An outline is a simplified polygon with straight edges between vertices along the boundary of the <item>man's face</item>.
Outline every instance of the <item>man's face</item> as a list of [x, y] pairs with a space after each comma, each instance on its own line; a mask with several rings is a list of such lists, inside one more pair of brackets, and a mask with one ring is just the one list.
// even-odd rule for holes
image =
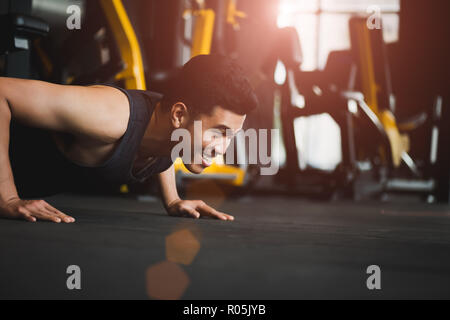
[[[190, 121], [186, 129], [190, 132], [192, 138], [191, 143], [192, 156], [191, 163], [185, 163], [186, 168], [191, 172], [198, 174], [211, 165], [213, 160], [216, 156], [223, 155], [229, 146], [231, 141], [237, 133], [242, 129], [246, 116], [238, 114], [218, 106], [213, 109], [212, 114], [202, 114], [193, 121]], [[201, 150], [199, 147], [195, 148], [194, 145], [195, 138], [201, 143]], [[199, 121], [196, 126], [194, 121]]]

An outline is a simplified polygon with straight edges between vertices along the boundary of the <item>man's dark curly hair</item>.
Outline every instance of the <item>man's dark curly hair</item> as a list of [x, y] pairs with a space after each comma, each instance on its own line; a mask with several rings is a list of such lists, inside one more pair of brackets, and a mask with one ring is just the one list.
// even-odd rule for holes
[[215, 54], [211, 55], [200, 55], [193, 58], [187, 63], [182, 68], [166, 94], [162, 102], [165, 107], [169, 107], [177, 102], [181, 102], [185, 103], [189, 110], [195, 117], [201, 114], [210, 114], [215, 106], [220, 106], [237, 114], [242, 115], [248, 114], [258, 106], [258, 100], [249, 81], [245, 75], [241, 67], [232, 59], [222, 55]]

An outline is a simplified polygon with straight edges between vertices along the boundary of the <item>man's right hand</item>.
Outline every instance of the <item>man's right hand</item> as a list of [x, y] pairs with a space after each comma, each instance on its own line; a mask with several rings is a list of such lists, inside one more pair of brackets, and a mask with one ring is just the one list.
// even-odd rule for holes
[[13, 199], [5, 203], [0, 205], [0, 217], [11, 219], [23, 219], [30, 222], [35, 222], [38, 220], [49, 221], [57, 223], [63, 222], [66, 223], [71, 223], [76, 222], [74, 218], [69, 216], [58, 210], [43, 200], [22, 200], [18, 198]]

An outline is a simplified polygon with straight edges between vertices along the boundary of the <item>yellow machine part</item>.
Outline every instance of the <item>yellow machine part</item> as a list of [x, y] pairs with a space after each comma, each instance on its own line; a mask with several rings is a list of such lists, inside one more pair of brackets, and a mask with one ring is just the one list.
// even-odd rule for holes
[[227, 0], [227, 23], [231, 24], [235, 29], [239, 29], [240, 28], [239, 24], [237, 20], [239, 18], [246, 18], [247, 14], [241, 11], [237, 10], [236, 0]]
[[391, 111], [384, 111], [380, 113], [381, 121], [391, 144], [393, 163], [395, 167], [399, 167], [401, 163], [403, 152], [408, 152], [410, 147], [410, 141], [408, 136], [400, 133], [394, 116]]
[[193, 11], [192, 14], [196, 19], [195, 27], [193, 37], [191, 52], [191, 57], [194, 57], [198, 55], [205, 55], [210, 54], [213, 36], [214, 27], [215, 19], [215, 12], [211, 9], [202, 9]]
[[[223, 180], [228, 183], [235, 186], [243, 186], [246, 171], [238, 167], [218, 164], [215, 160], [212, 165], [204, 170], [200, 175], [204, 177], [210, 176], [216, 178], [223, 176]], [[174, 165], [177, 172], [181, 172], [189, 177], [195, 178], [197, 176], [189, 171], [184, 165], [181, 158], [179, 158], [175, 161]], [[233, 178], [227, 178], [231, 176]]]
[[100, 2], [119, 48], [122, 60], [125, 62], [125, 69], [116, 76], [116, 80], [123, 80], [125, 84], [125, 89], [132, 89], [145, 90], [146, 86], [143, 63], [140, 47], [134, 30], [121, 0], [101, 0]]
[[359, 57], [361, 73], [362, 89], [367, 104], [378, 117], [382, 124], [389, 139], [392, 152], [393, 165], [396, 167], [400, 166], [403, 153], [409, 151], [410, 144], [408, 136], [400, 133], [395, 117], [390, 110], [380, 110], [377, 96], [379, 89], [379, 87], [376, 82], [374, 61], [372, 53], [372, 47], [370, 37], [370, 31], [367, 27], [365, 19], [359, 19], [356, 32], [357, 33], [360, 57]]

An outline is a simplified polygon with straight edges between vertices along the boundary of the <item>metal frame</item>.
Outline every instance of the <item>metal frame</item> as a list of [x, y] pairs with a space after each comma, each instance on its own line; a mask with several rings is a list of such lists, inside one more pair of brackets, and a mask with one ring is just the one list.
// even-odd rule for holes
[[120, 73], [115, 76], [117, 81], [123, 80], [125, 84], [126, 89], [131, 89], [146, 90], [146, 86], [142, 56], [139, 44], [134, 30], [123, 4], [121, 0], [99, 0], [103, 9], [108, 22], [117, 43], [122, 59], [125, 63], [124, 69]]

